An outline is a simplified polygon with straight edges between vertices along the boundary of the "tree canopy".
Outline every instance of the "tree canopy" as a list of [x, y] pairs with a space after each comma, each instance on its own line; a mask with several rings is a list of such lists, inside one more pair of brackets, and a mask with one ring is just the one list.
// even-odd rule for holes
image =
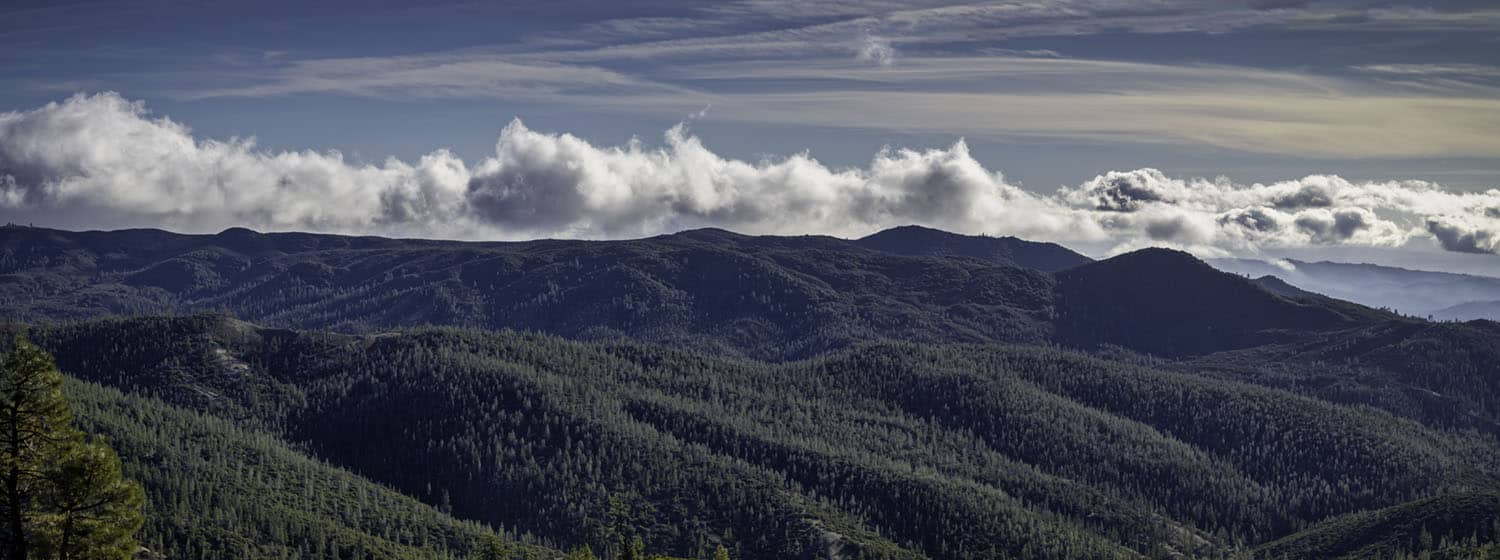
[[0, 497], [0, 510], [4, 516], [3, 540], [7, 560], [113, 560], [130, 558], [136, 551], [135, 533], [143, 523], [143, 491], [138, 484], [122, 479], [120, 458], [101, 438], [89, 438], [74, 427], [62, 390], [63, 378], [50, 355], [24, 339], [18, 339], [0, 362], [0, 474], [4, 484]]

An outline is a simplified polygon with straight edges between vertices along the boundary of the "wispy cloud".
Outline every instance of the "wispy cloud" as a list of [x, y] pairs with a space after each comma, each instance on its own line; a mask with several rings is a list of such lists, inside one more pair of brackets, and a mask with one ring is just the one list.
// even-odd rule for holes
[[681, 92], [685, 89], [652, 82], [603, 68], [541, 61], [515, 62], [500, 54], [462, 52], [427, 55], [297, 60], [278, 67], [249, 69], [246, 73], [261, 78], [244, 86], [180, 92], [179, 97], [190, 99], [222, 97], [258, 97], [307, 93], [332, 93], [376, 97], [430, 98], [467, 97], [471, 98], [540, 96], [563, 93], [580, 94], [662, 92]]
[[755, 108], [726, 105], [720, 117], [814, 124], [829, 126], [877, 126], [890, 129], [965, 134], [1083, 138], [1112, 142], [1210, 145], [1260, 153], [1349, 158], [1467, 156], [1494, 157], [1500, 154], [1500, 138], [1492, 133], [1500, 123], [1500, 100], [1370, 96], [1350, 97], [1216, 93], [1152, 94], [995, 94], [904, 92], [821, 92], [813, 94], [762, 95], [755, 98]]
[[[903, 57], [901, 64], [892, 64], [896, 54], [875, 49], [862, 64], [845, 55], [797, 60], [702, 62], [680, 64], [645, 78], [599, 67], [541, 60], [535, 57], [482, 52], [375, 58], [294, 61], [245, 86], [180, 93], [188, 98], [326, 93], [408, 99], [505, 97], [674, 117], [712, 103], [720, 120], [883, 130], [916, 131], [983, 137], [1042, 137], [1142, 144], [1206, 145], [1258, 153], [1341, 158], [1500, 157], [1500, 97], [1384, 90], [1365, 82], [1284, 71], [1205, 65], [1174, 65], [1038, 56]], [[1400, 69], [1404, 72], [1440, 72], [1436, 69]]]
[[1500, 9], [1443, 10], [1385, 5], [1289, 3], [1269, 7], [1237, 2], [1090, 0], [1065, 0], [1052, 2], [958, 2], [874, 3], [742, 2], [700, 11], [689, 17], [629, 19], [590, 25], [592, 29], [609, 30], [579, 44], [596, 46], [556, 53], [573, 60], [590, 61], [692, 58], [710, 56], [742, 58], [780, 54], [825, 54], [839, 49], [852, 36], [863, 37], [866, 30], [879, 29], [901, 34], [903, 46], [925, 53], [933, 49], [984, 48], [1002, 40], [1044, 37], [1078, 37], [1101, 34], [1223, 34], [1260, 29], [1306, 32], [1500, 32]]
[[1356, 66], [1355, 70], [1369, 73], [1404, 76], [1451, 76], [1500, 77], [1500, 67], [1494, 66], [1474, 64], [1371, 64]]

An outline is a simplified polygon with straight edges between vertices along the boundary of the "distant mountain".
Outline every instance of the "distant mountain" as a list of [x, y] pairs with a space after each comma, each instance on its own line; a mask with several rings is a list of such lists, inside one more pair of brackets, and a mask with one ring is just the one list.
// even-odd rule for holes
[[1033, 242], [1011, 237], [968, 236], [917, 226], [903, 226], [882, 231], [854, 241], [857, 245], [876, 250], [905, 255], [934, 256], [967, 256], [1049, 272], [1053, 272], [1092, 262], [1092, 259], [1056, 244]]
[[1440, 320], [1469, 321], [1479, 319], [1500, 320], [1500, 300], [1492, 300], [1490, 301], [1474, 301], [1458, 304], [1437, 310], [1430, 313], [1433, 319]]
[[1247, 279], [1220, 272], [1184, 252], [1162, 249], [1145, 249], [1057, 273], [1059, 339], [1080, 346], [1108, 343], [1156, 354], [1179, 356], [1264, 344], [1284, 338], [1293, 332], [1324, 330], [1356, 325], [1360, 320], [1375, 318], [1366, 314], [1350, 314], [1322, 300], [1289, 299], [1267, 290]]
[[1280, 265], [1258, 260], [1244, 259], [1209, 259], [1210, 264], [1223, 271], [1254, 277], [1273, 275], [1298, 288], [1369, 306], [1387, 308], [1411, 315], [1424, 317], [1432, 314], [1435, 319], [1500, 319], [1500, 306], [1485, 304], [1500, 301], [1500, 278], [1463, 274], [1408, 269], [1376, 265], [1330, 262], [1278, 261]]
[[243, 318], [275, 326], [360, 332], [423, 324], [537, 330], [575, 338], [604, 339], [623, 336], [764, 357], [797, 357], [880, 337], [933, 342], [1040, 341], [1048, 337], [1053, 281], [1045, 272], [984, 259], [911, 256], [877, 251], [832, 237], [751, 237], [720, 230], [697, 230], [631, 241], [535, 241], [516, 243], [473, 243], [228, 230], [216, 235], [181, 235], [157, 231], [75, 232], [15, 227], [0, 229], [0, 317], [37, 320], [226, 309]]
[[[512, 243], [473, 243], [229, 230], [216, 235], [181, 235], [147, 230], [79, 233], [27, 228], [0, 229], [0, 316], [34, 320], [227, 309], [242, 318], [274, 326], [358, 332], [422, 325], [526, 329], [583, 339], [632, 338], [773, 359], [799, 358], [869, 340], [929, 342], [1061, 342], [1086, 348], [1108, 343], [1155, 354], [1184, 355], [1257, 345], [1300, 331], [1332, 328], [1386, 317], [1337, 300], [1283, 298], [1245, 279], [1217, 271], [1185, 253], [1145, 250], [1097, 262], [1057, 246], [1004, 238], [971, 237], [906, 226], [853, 242], [829, 237], [746, 236], [711, 228], [630, 241], [536, 241]], [[1065, 267], [1054, 275], [1019, 263], [1048, 268]]]

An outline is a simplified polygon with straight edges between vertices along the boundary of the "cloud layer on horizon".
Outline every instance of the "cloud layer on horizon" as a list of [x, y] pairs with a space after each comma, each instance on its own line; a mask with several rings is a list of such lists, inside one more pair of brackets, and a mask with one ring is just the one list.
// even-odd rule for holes
[[962, 139], [945, 149], [885, 149], [862, 168], [829, 168], [805, 152], [756, 162], [720, 157], [682, 125], [666, 131], [664, 145], [597, 146], [573, 135], [536, 132], [515, 119], [501, 131], [493, 156], [471, 164], [440, 148], [410, 163], [391, 158], [377, 165], [347, 161], [339, 152], [269, 152], [244, 139], [199, 139], [183, 124], [149, 115], [143, 105], [112, 93], [80, 95], [30, 111], [0, 114], [0, 217], [71, 228], [156, 227], [205, 233], [239, 225], [259, 229], [478, 239], [553, 237], [621, 238], [713, 225], [748, 233], [862, 235], [896, 225], [919, 224], [954, 231], [1111, 246], [1117, 251], [1151, 245], [1177, 246], [1209, 255], [1252, 254], [1264, 249], [1338, 245], [1392, 247], [1423, 239], [1450, 252], [1500, 253], [1500, 189], [1463, 194], [1426, 181], [1353, 182], [1328, 174], [1266, 184], [1238, 184], [1224, 178], [1174, 178], [1151, 168], [1107, 172], [1078, 185], [1043, 194], [1024, 190], [973, 159]]

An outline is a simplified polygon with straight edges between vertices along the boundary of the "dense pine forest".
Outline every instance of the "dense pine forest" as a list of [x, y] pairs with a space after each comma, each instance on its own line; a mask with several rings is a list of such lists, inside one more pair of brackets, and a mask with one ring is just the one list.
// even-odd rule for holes
[[641, 558], [652, 555], [692, 558], [1500, 558], [1500, 326], [1490, 322], [1432, 323], [1327, 298], [1276, 282], [1223, 274], [1185, 253], [1150, 249], [1096, 262], [1056, 245], [902, 228], [851, 241], [822, 237], [749, 237], [712, 229], [623, 242], [467, 243], [232, 231], [201, 237], [146, 230], [78, 233], [15, 227], [0, 230], [0, 310], [10, 327], [55, 356], [79, 427], [104, 437], [145, 492], [144, 555], [162, 558]]

